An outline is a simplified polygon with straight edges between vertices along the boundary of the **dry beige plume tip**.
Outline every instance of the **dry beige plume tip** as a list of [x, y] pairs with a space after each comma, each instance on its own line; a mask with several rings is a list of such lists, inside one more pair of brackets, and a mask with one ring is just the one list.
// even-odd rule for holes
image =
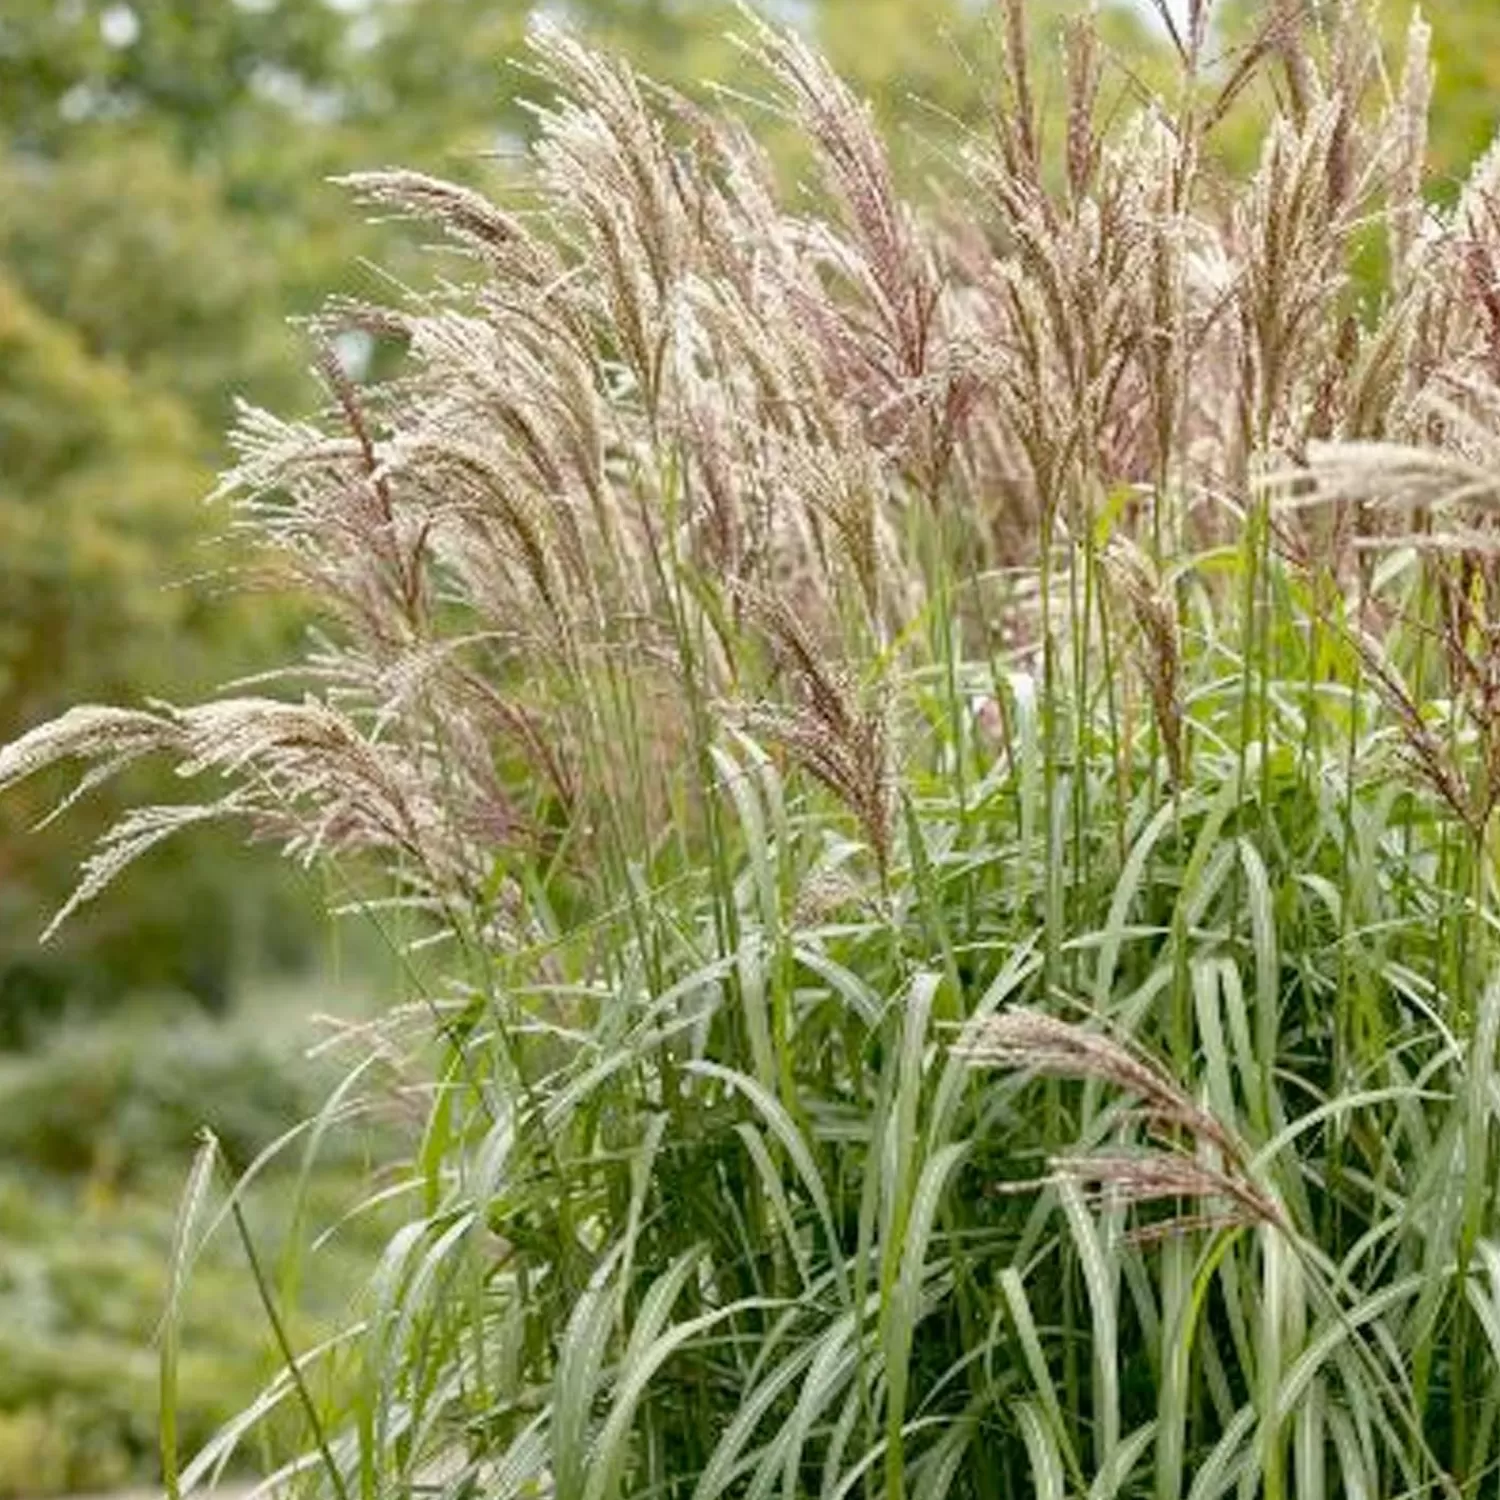
[[1159, 1150], [1093, 1152], [1051, 1159], [1052, 1176], [1088, 1185], [1118, 1202], [1130, 1205], [1173, 1199], [1211, 1200], [1224, 1206], [1190, 1218], [1178, 1217], [1144, 1231], [1153, 1236], [1197, 1227], [1242, 1224], [1286, 1225], [1280, 1207], [1245, 1173], [1245, 1148], [1221, 1122], [1187, 1095], [1179, 1085], [1154, 1064], [1111, 1037], [1023, 1006], [969, 1024], [955, 1048], [974, 1067], [997, 1067], [1074, 1080], [1093, 1080], [1136, 1096], [1144, 1104], [1141, 1112], [1155, 1133], [1175, 1129], [1186, 1133], [1200, 1147], [1212, 1147], [1226, 1165], [1221, 1169], [1182, 1153]]

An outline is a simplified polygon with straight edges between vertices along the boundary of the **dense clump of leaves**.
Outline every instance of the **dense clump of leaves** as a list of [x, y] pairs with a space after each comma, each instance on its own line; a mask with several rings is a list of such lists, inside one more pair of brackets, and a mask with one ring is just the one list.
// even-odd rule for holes
[[[226, 495], [327, 621], [306, 660], [261, 692], [184, 708], [78, 709], [0, 752], [0, 786], [71, 756], [91, 760], [87, 784], [157, 752], [206, 789], [200, 802], [135, 812], [100, 847], [79, 900], [178, 828], [227, 817], [387, 891], [353, 898], [404, 923], [433, 983], [370, 1038], [423, 1114], [402, 1179], [378, 1195], [409, 1204], [347, 1338], [289, 1365], [257, 1410], [300, 1409], [310, 1448], [289, 1470], [335, 1494], [789, 1495], [1354, 1495], [1480, 1493], [1500, 1455], [1500, 1230], [1492, 1197], [1497, 1029], [1494, 838], [1500, 714], [1493, 664], [1500, 157], [1486, 158], [1451, 211], [1423, 202], [1426, 30], [1417, 22], [1395, 93], [1353, 5], [1320, 36], [1277, 5], [1246, 54], [1216, 64], [1205, 6], [1191, 7], [1177, 90], [1105, 130], [1099, 39], [1075, 30], [1064, 156], [1044, 154], [1018, 3], [1007, 8], [996, 120], [955, 153], [963, 210], [927, 216], [901, 198], [866, 109], [799, 39], [753, 32], [768, 107], [803, 130], [822, 172], [810, 195], [788, 196], [742, 122], [702, 111], [550, 29], [534, 36], [538, 131], [527, 192], [508, 204], [407, 171], [357, 177], [362, 200], [439, 225], [465, 270], [389, 307], [337, 304], [318, 327], [329, 409], [304, 423], [246, 411]], [[1213, 168], [1213, 129], [1263, 74], [1285, 100], [1244, 183]], [[351, 324], [408, 346], [398, 379], [359, 387], [330, 352]], [[229, 1455], [241, 1423], [185, 1472], [190, 1485]], [[375, 1087], [367, 1063], [336, 1098], [342, 1116]], [[1370, 285], [1371, 226], [1385, 226], [1387, 279]]]

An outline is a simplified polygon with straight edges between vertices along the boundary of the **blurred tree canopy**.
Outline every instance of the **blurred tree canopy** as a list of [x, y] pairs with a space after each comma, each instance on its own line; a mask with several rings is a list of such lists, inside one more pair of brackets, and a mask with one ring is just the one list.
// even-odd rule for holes
[[[5, 579], [0, 595], [0, 733], [60, 712], [77, 698], [137, 698], [148, 681], [201, 679], [213, 638], [200, 591], [161, 587], [160, 558], [188, 558], [201, 535], [204, 517], [190, 501], [206, 484], [194, 421], [184, 404], [134, 382], [122, 367], [90, 355], [78, 331], [43, 314], [9, 276], [0, 270], [0, 547]], [[147, 941], [162, 936], [159, 907], [169, 893], [147, 889], [132, 911], [92, 913], [53, 953], [37, 955], [35, 938], [72, 877], [78, 829], [66, 841], [27, 832], [46, 805], [18, 796], [0, 806], [0, 1041], [18, 1039], [32, 1014], [73, 994], [110, 989], [103, 976], [114, 972], [130, 985], [177, 982], [211, 999], [223, 985], [209, 973], [163, 970], [201, 948], [216, 916], [198, 881], [177, 887], [176, 951]], [[184, 909], [193, 913], [192, 932], [181, 922]], [[85, 813], [95, 827], [104, 807]]]
[[[1492, 145], [1500, 128], [1500, 7], [1483, 4], [1438, 4], [1422, 7], [1433, 32], [1432, 54], [1436, 72], [1436, 102], [1431, 152], [1439, 169], [1457, 179]], [[1392, 6], [1392, 32], [1398, 37], [1407, 20], [1407, 6]]]
[[[222, 430], [235, 394], [295, 411], [320, 399], [289, 316], [314, 312], [327, 293], [371, 288], [364, 256], [401, 271], [414, 249], [398, 227], [364, 225], [327, 178], [345, 170], [396, 163], [470, 179], [501, 174], [528, 127], [525, 69], [516, 67], [531, 5], [506, 0], [4, 0], [0, 27], [0, 740], [82, 699], [168, 696], [261, 666], [278, 629], [294, 628], [259, 602], [226, 605], [199, 576], [225, 563], [204, 553], [205, 521], [198, 503], [222, 457]], [[92, 822], [77, 816], [38, 836], [14, 800], [0, 809], [0, 1043], [15, 1013], [164, 985], [222, 999], [237, 961], [234, 934], [267, 900], [267, 877], [212, 842], [162, 857], [66, 933], [55, 952], [34, 947], [45, 913], [63, 901]], [[922, 136], [941, 136], [945, 115], [979, 124], [994, 105], [984, 80], [1000, 32], [989, 0], [761, 0], [765, 14], [806, 26], [914, 149], [898, 153], [923, 170]], [[570, 0], [536, 8], [568, 18], [668, 82], [746, 84], [731, 32], [744, 23], [726, 0]], [[1434, 153], [1452, 171], [1489, 144], [1500, 96], [1500, 7], [1450, 4], [1432, 15], [1440, 94]], [[1122, 1], [1110, 37], [1145, 68], [1166, 49], [1147, 0]], [[1051, 35], [1080, 0], [1030, 0], [1032, 27]], [[1060, 47], [1042, 47], [1058, 64], [1038, 85], [1043, 110], [1055, 120], [1062, 106]], [[262, 922], [294, 953], [308, 928], [277, 918]], [[1227, 3], [1228, 36], [1265, 7]], [[1381, 15], [1399, 42], [1406, 7], [1389, 0]]]

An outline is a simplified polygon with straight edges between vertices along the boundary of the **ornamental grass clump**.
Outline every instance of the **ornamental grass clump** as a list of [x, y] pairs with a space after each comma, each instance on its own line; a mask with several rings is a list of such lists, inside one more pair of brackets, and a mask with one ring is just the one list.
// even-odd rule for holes
[[[1220, 57], [1208, 3], [1174, 27], [1180, 76], [1150, 97], [1083, 18], [1066, 31], [1063, 128], [1048, 129], [1021, 0], [1001, 6], [994, 119], [970, 134], [944, 124], [933, 207], [902, 194], [869, 111], [800, 38], [745, 20], [760, 96], [706, 109], [543, 25], [529, 55], [536, 132], [526, 173], [498, 201], [403, 170], [351, 179], [362, 203], [427, 224], [448, 246], [434, 279], [379, 306], [337, 302], [310, 327], [327, 406], [302, 420], [245, 410], [222, 494], [260, 559], [321, 612], [304, 657], [253, 689], [198, 705], [78, 709], [0, 752], [0, 786], [75, 759], [86, 789], [148, 753], [170, 756], [192, 790], [184, 804], [132, 814], [86, 867], [83, 901], [177, 829], [227, 817], [325, 871], [410, 960], [411, 985], [306, 1138], [312, 1146], [367, 1107], [410, 1123], [369, 1204], [401, 1219], [338, 1339], [303, 1349], [262, 1258], [251, 1265], [284, 1366], [259, 1403], [183, 1469], [174, 1442], [175, 1316], [164, 1325], [164, 1465], [173, 1494], [207, 1484], [268, 1421], [306, 1433], [272, 1481], [330, 1496], [827, 1496], [1481, 1496], [1500, 1473], [1500, 1208], [1496, 1207], [1500, 743], [1494, 505], [1500, 466], [1500, 150], [1483, 160], [1451, 209], [1425, 196], [1426, 27], [1388, 64], [1359, 5], [1271, 6], [1246, 47]], [[205, 1166], [187, 1197], [173, 1287], [219, 1222], [255, 1241], [237, 1198], [214, 1218]], [[357, 383], [331, 353], [348, 327], [405, 350], [389, 381]], [[790, 186], [754, 134], [765, 115], [798, 132], [815, 176]], [[1263, 112], [1260, 162], [1242, 181], [1222, 165], [1221, 132]]]

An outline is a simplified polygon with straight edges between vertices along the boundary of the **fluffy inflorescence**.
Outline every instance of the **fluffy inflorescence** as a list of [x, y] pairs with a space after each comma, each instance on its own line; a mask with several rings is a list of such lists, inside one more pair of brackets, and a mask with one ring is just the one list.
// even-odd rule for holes
[[[1359, 108], [1375, 64], [1357, 29], [1343, 33], [1324, 76], [1303, 65], [1298, 108], [1274, 122], [1254, 179], [1228, 197], [1205, 163], [1206, 141], [1148, 108], [1110, 137], [1095, 122], [1101, 62], [1086, 29], [1072, 33], [1065, 187], [1053, 188], [1018, 50], [994, 135], [960, 141], [949, 164], [967, 183], [965, 218], [923, 215], [901, 198], [869, 113], [801, 40], [761, 30], [752, 39], [776, 109], [807, 133], [821, 170], [816, 194], [791, 209], [770, 162], [741, 124], [656, 89], [557, 30], [537, 30], [533, 66], [553, 101], [539, 108], [531, 175], [513, 207], [406, 170], [349, 179], [363, 203], [435, 224], [466, 258], [465, 277], [387, 308], [337, 303], [315, 327], [331, 407], [313, 422], [244, 412], [223, 494], [237, 498], [244, 526], [329, 616], [331, 635], [303, 666], [303, 704], [248, 698], [145, 718], [94, 713], [35, 731], [0, 762], [6, 781], [77, 753], [111, 766], [149, 744], [236, 782], [218, 806], [310, 854], [375, 847], [427, 894], [468, 903], [485, 877], [487, 845], [540, 837], [539, 792], [594, 831], [618, 786], [620, 735], [639, 741], [660, 798], [696, 713], [750, 726], [847, 804], [878, 862], [891, 841], [891, 770], [900, 732], [893, 643], [931, 593], [935, 565], [1073, 563], [1114, 495], [1133, 496], [1117, 526], [1114, 576], [1143, 631], [1142, 678], [1173, 780], [1184, 776], [1173, 592], [1156, 581], [1163, 561], [1312, 456], [1328, 503], [1292, 505], [1276, 524], [1289, 551], [1406, 529], [1389, 511], [1489, 500], [1492, 454], [1478, 451], [1500, 371], [1500, 155], [1486, 158], [1450, 214], [1423, 207], [1419, 164], [1430, 73], [1418, 24], [1400, 94], [1373, 125]], [[1350, 312], [1349, 246], [1386, 204], [1393, 283], [1373, 319]], [[350, 324], [407, 348], [404, 371], [387, 386], [357, 387], [332, 353], [332, 334]], [[89, 895], [177, 816], [159, 813], [119, 831], [87, 873]], [[1023, 590], [984, 629], [1033, 644], [1053, 627]], [[623, 678], [636, 706], [622, 725], [600, 707]], [[1352, 549], [1334, 547], [1341, 585], [1357, 588]], [[1380, 443], [1410, 445], [1396, 464]]]

